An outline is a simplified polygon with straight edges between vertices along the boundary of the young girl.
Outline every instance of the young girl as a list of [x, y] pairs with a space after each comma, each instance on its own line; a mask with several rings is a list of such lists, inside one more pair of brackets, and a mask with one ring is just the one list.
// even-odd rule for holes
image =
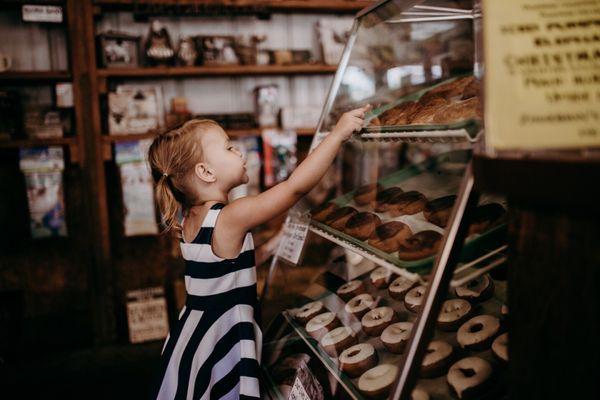
[[[149, 149], [149, 160], [156, 185], [156, 197], [167, 231], [175, 230], [180, 234], [182, 254], [186, 264], [185, 277], [187, 296], [186, 304], [164, 345], [162, 355], [163, 376], [157, 395], [157, 399], [260, 399], [259, 380], [259, 365], [261, 354], [262, 334], [256, 322], [255, 314], [257, 306], [256, 277], [253, 242], [250, 230], [287, 210], [318, 183], [334, 159], [342, 143], [362, 126], [367, 106], [344, 114], [331, 132], [309, 156], [297, 167], [288, 180], [256, 196], [242, 198], [227, 204], [228, 194], [231, 189], [248, 181], [243, 156], [231, 143], [225, 131], [212, 120], [191, 120], [180, 127], [156, 138]], [[180, 225], [176, 217], [180, 208], [185, 216]]]

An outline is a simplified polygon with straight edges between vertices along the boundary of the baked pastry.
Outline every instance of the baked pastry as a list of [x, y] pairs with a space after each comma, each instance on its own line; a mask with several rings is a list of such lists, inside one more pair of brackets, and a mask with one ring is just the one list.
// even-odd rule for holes
[[392, 278], [392, 272], [388, 268], [384, 267], [379, 267], [371, 272], [370, 277], [371, 282], [375, 287], [379, 289], [386, 288]]
[[472, 213], [470, 219], [469, 234], [481, 233], [496, 225], [506, 213], [505, 209], [499, 203], [488, 203], [490, 204], [481, 205], [475, 208]]
[[395, 312], [391, 307], [383, 306], [374, 309], [368, 312], [362, 317], [361, 322], [363, 330], [368, 336], [380, 336], [384, 329], [392, 323], [396, 322], [398, 318]]
[[383, 399], [388, 397], [391, 388], [396, 379], [399, 370], [397, 366], [390, 364], [381, 364], [363, 373], [358, 380], [358, 389], [366, 396], [370, 398]]
[[410, 122], [410, 118], [413, 113], [418, 110], [419, 106], [416, 102], [412, 101], [408, 101], [397, 105], [397, 106], [386, 111], [379, 116], [380, 119], [383, 125], [389, 126], [392, 125], [405, 125]]
[[380, 191], [376, 194], [375, 207], [375, 212], [387, 212], [389, 206], [388, 201], [394, 196], [404, 192], [402, 189], [394, 186]]
[[437, 320], [437, 324], [440, 329], [446, 331], [455, 330], [465, 322], [470, 316], [472, 312], [471, 304], [467, 301], [462, 299], [452, 299], [450, 300], [446, 300], [442, 305], [440, 313]]
[[389, 212], [391, 216], [395, 217], [403, 215], [412, 215], [423, 211], [427, 200], [424, 195], [416, 191], [410, 191], [392, 197], [389, 201]]
[[429, 394], [422, 389], [417, 387], [418, 388], [413, 389], [412, 393], [411, 394], [411, 400], [429, 400], [430, 398]]
[[341, 231], [343, 231], [347, 221], [354, 215], [358, 213], [358, 211], [352, 207], [347, 206], [343, 207], [337, 209], [330, 213], [324, 222], [327, 226], [328, 225], [334, 229]]
[[372, 345], [368, 343], [359, 343], [361, 344], [354, 345], [348, 348], [341, 353], [339, 357], [340, 369], [349, 376], [353, 378], [359, 376], [369, 369], [377, 365], [379, 359], [377, 353]]
[[366, 205], [374, 201], [375, 201], [376, 195], [382, 189], [381, 185], [375, 183], [372, 184], [368, 184], [360, 187], [356, 191], [353, 197], [354, 202], [358, 205]]
[[407, 239], [412, 236], [412, 232], [408, 226], [408, 225], [398, 221], [392, 221], [379, 225], [368, 240], [368, 244], [380, 250], [390, 253], [397, 251], [404, 242]]
[[381, 219], [375, 214], [368, 212], [359, 212], [348, 219], [344, 229], [344, 232], [349, 235], [361, 240], [366, 240], [372, 235], [375, 230], [377, 226], [381, 225]]
[[391, 297], [397, 300], [403, 300], [407, 292], [417, 285], [417, 282], [402, 276], [395, 279], [389, 286], [388, 290]]
[[360, 280], [353, 280], [342, 285], [338, 288], [336, 292], [339, 297], [346, 301], [360, 294], [365, 293], [365, 287], [364, 283]]
[[455, 195], [442, 197], [428, 202], [425, 205], [423, 212], [425, 219], [430, 222], [441, 227], [446, 227], [452, 210], [456, 199]]
[[436, 254], [441, 243], [442, 235], [434, 231], [427, 230], [429, 231], [422, 231], [405, 240], [400, 246], [398, 250], [398, 258], [402, 260], [416, 260], [428, 257]]
[[369, 121], [369, 125], [372, 126], [381, 126], [382, 124], [380, 119], [378, 118], [380, 117], [374, 117]]
[[356, 296], [346, 303], [344, 308], [346, 312], [355, 316], [359, 320], [371, 309], [375, 306], [375, 301], [371, 295], [367, 293], [363, 293]]
[[417, 112], [415, 112], [411, 118], [410, 125], [427, 124], [432, 124], [435, 116], [438, 111], [441, 107], [445, 107], [446, 102], [442, 99], [438, 99], [443, 102], [443, 105], [436, 105], [437, 102], [432, 99], [428, 106], [421, 107]]
[[324, 350], [332, 357], [336, 357], [344, 351], [347, 348], [356, 344], [357, 340], [356, 336], [350, 327], [340, 326], [326, 333], [321, 339], [320, 343]]
[[454, 353], [453, 348], [450, 344], [444, 341], [439, 340], [435, 341], [431, 341], [428, 346], [420, 368], [421, 377], [426, 378], [436, 377], [443, 374], [451, 363], [453, 354]]
[[425, 294], [426, 288], [423, 284], [412, 289], [405, 295], [404, 302], [405, 307], [410, 311], [414, 313], [417, 313]]
[[334, 211], [340, 207], [334, 203], [329, 202], [321, 205], [312, 210], [311, 213], [312, 219], [320, 222], [324, 222], [330, 214]]
[[480, 101], [478, 97], [471, 97], [473, 98], [452, 103], [438, 110], [433, 117], [433, 122], [436, 124], [447, 124], [472, 119], [480, 120], [483, 116]]
[[398, 322], [388, 325], [383, 331], [380, 337], [380, 339], [389, 352], [399, 354], [403, 352], [410, 337], [413, 324], [412, 322]]
[[489, 347], [494, 339], [498, 334], [500, 330], [500, 322], [497, 317], [490, 315], [480, 315], [470, 319], [460, 327], [457, 333], [457, 343], [463, 348], [469, 350], [483, 350]]
[[433, 97], [437, 96], [442, 97], [447, 100], [450, 100], [462, 97], [464, 92], [464, 88], [470, 84], [475, 78], [472, 76], [460, 78], [437, 86], [429, 90], [421, 99], [425, 97]]
[[325, 307], [321, 301], [315, 301], [306, 304], [300, 308], [298, 312], [295, 315], [295, 317], [300, 323], [305, 324], [311, 319], [317, 315], [322, 313], [326, 311]]
[[339, 326], [340, 326], [340, 322], [335, 313], [331, 312], [325, 312], [314, 317], [308, 321], [305, 327], [306, 332], [315, 339], [319, 340], [328, 332]]
[[450, 367], [447, 377], [448, 383], [458, 398], [467, 400], [471, 399], [478, 398], [488, 389], [492, 376], [493, 371], [490, 363], [483, 359], [478, 357], [468, 357], [458, 361]]
[[481, 85], [480, 81], [476, 79], [472, 79], [464, 88], [462, 93], [461, 100], [465, 100], [474, 97], [479, 96], [479, 95], [481, 91]]
[[496, 338], [492, 343], [492, 351], [495, 357], [502, 363], [508, 363], [508, 333], [504, 333]]
[[455, 288], [455, 292], [457, 297], [464, 299], [470, 302], [477, 303], [487, 300], [494, 294], [494, 285], [492, 280], [488, 274], [484, 274], [468, 282], [464, 285]]

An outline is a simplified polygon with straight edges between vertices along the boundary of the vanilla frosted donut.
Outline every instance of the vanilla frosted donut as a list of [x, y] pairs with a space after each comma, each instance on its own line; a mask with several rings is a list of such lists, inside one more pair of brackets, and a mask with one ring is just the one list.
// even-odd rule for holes
[[365, 292], [365, 288], [363, 282], [359, 280], [354, 280], [344, 284], [338, 288], [337, 293], [343, 300], [347, 301], [357, 295]]
[[395, 353], [402, 353], [410, 337], [411, 332], [413, 323], [409, 322], [397, 322], [399, 323], [394, 323], [385, 328], [380, 337], [380, 339], [384, 345], [390, 352]]
[[490, 346], [491, 342], [498, 333], [500, 329], [500, 323], [499, 319], [491, 315], [479, 315], [469, 320], [460, 327], [457, 333], [457, 341], [461, 347], [470, 350], [483, 350]]
[[321, 339], [320, 343], [323, 348], [329, 355], [333, 357], [337, 357], [343, 350], [355, 344], [356, 344], [357, 340], [355, 335], [351, 328], [344, 326], [340, 326], [326, 333]]
[[414, 389], [411, 394], [411, 400], [429, 400], [430, 398], [429, 394], [422, 389], [417, 387], [417, 388]]
[[323, 303], [320, 301], [315, 301], [306, 304], [300, 308], [300, 310], [296, 313], [295, 318], [300, 322], [304, 324], [317, 315], [325, 311]]
[[360, 375], [377, 364], [378, 360], [378, 356], [377, 353], [372, 345], [368, 343], [361, 343], [350, 347], [343, 351], [339, 357], [340, 369], [348, 375], [353, 378]]
[[370, 275], [370, 279], [373, 285], [379, 289], [387, 287], [391, 279], [392, 275], [391, 271], [385, 267], [380, 267], [372, 271]]
[[437, 320], [438, 327], [443, 330], [454, 330], [456, 329], [469, 318], [472, 308], [468, 301], [461, 299], [452, 299], [450, 300], [446, 300], [442, 305], [440, 313]]
[[400, 276], [393, 281], [390, 285], [388, 289], [389, 293], [391, 297], [397, 300], [403, 300], [407, 292], [415, 286], [417, 285], [417, 282], [402, 276]]
[[502, 362], [507, 363], [508, 361], [508, 333], [504, 333], [495, 339], [492, 344], [492, 351], [495, 357]]
[[448, 343], [444, 341], [431, 341], [426, 351], [426, 353], [421, 364], [421, 377], [428, 378], [438, 376], [444, 373], [444, 371], [449, 364], [453, 353], [453, 347]]
[[447, 375], [447, 380], [459, 399], [470, 399], [475, 398], [484, 393], [492, 375], [492, 366], [486, 361], [478, 357], [468, 357], [458, 361], [452, 365]]
[[494, 292], [494, 284], [487, 273], [468, 282], [464, 285], [457, 287], [455, 290], [457, 297], [473, 302], [481, 302], [490, 298]]
[[375, 301], [371, 295], [367, 293], [363, 293], [351, 299], [345, 306], [345, 311], [353, 315], [358, 319], [359, 319], [371, 309], [375, 305]]
[[383, 306], [374, 309], [368, 312], [362, 317], [361, 321], [362, 327], [364, 331], [367, 335], [374, 336], [379, 336], [387, 326], [396, 321], [397, 319], [396, 313], [394, 311], [391, 307]]
[[339, 321], [337, 318], [335, 313], [331, 312], [325, 312], [314, 317], [308, 321], [305, 328], [308, 334], [318, 340], [329, 331], [339, 326]]
[[426, 289], [427, 288], [422, 285], [416, 287], [412, 289], [405, 295], [404, 302], [406, 308], [410, 311], [415, 313], [419, 311], [418, 310], [423, 300]]
[[370, 369], [361, 375], [358, 382], [358, 389], [368, 397], [379, 398], [385, 398], [389, 393], [391, 387], [395, 380], [399, 370], [397, 366], [390, 364], [382, 364]]

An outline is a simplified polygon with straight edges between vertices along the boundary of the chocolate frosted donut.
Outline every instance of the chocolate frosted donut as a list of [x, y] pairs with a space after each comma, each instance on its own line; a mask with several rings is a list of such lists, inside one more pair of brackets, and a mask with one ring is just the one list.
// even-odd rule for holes
[[389, 394], [391, 387], [395, 381], [399, 370], [397, 366], [390, 364], [382, 364], [370, 369], [361, 375], [358, 382], [358, 387], [361, 392], [368, 397], [380, 399], [386, 398]]
[[456, 296], [467, 301], [476, 303], [484, 301], [490, 298], [494, 292], [494, 285], [492, 280], [487, 273], [468, 282], [464, 285], [455, 288]]
[[368, 184], [361, 187], [357, 189], [353, 197], [354, 201], [357, 205], [366, 205], [376, 200], [376, 194], [383, 188], [378, 184], [374, 183], [372, 184]]
[[405, 240], [398, 250], [398, 257], [402, 260], [416, 260], [428, 257], [433, 255], [437, 252], [443, 236], [434, 231], [422, 231]]
[[447, 380], [456, 395], [460, 399], [471, 399], [478, 398], [488, 389], [492, 376], [493, 371], [490, 363], [479, 357], [468, 357], [460, 360], [451, 366], [447, 375]]
[[354, 215], [358, 213], [357, 210], [352, 207], [347, 206], [345, 207], [339, 208], [333, 211], [327, 218], [324, 222], [327, 226], [328, 225], [334, 229], [342, 231], [345, 226], [347, 221]]
[[492, 344], [492, 351], [495, 357], [502, 363], [508, 363], [508, 333], [504, 333], [495, 339]]
[[356, 344], [357, 343], [357, 339], [351, 328], [344, 326], [340, 326], [326, 333], [321, 339], [320, 343], [324, 350], [332, 357], [336, 357], [347, 348]]
[[348, 219], [344, 229], [344, 232], [349, 235], [361, 240], [366, 240], [372, 235], [375, 230], [377, 226], [381, 225], [381, 219], [375, 214], [368, 212], [359, 212]]
[[491, 315], [479, 315], [469, 320], [460, 327], [457, 333], [457, 341], [462, 348], [469, 350], [483, 350], [489, 347], [495, 337], [496, 337], [500, 330], [500, 323], [499, 319]]
[[361, 322], [363, 330], [368, 336], [379, 336], [387, 326], [397, 321], [397, 316], [395, 312], [391, 307], [383, 306], [374, 309], [368, 312], [362, 317]]
[[339, 208], [335, 203], [328, 202], [317, 207], [311, 211], [312, 220], [313, 219], [320, 222], [324, 222], [330, 214], [334, 211]]
[[368, 243], [372, 246], [386, 252], [391, 253], [398, 250], [403, 242], [412, 235], [410, 228], [404, 223], [397, 221], [392, 221], [379, 225], [369, 239]]
[[356, 296], [350, 300], [346, 304], [344, 308], [347, 313], [354, 315], [357, 319], [361, 319], [363, 315], [367, 313], [371, 309], [375, 306], [375, 301], [371, 295], [367, 293], [363, 293]]
[[339, 357], [340, 369], [349, 376], [353, 378], [359, 376], [369, 369], [377, 365], [378, 359], [377, 353], [372, 345], [368, 343], [361, 343], [356, 345], [355, 345], [348, 348], [341, 353]]
[[497, 203], [491, 203], [482, 205], [475, 208], [472, 213], [470, 219], [469, 234], [481, 233], [489, 229], [498, 223], [506, 213], [504, 207]]
[[417, 285], [417, 282], [402, 276], [400, 276], [393, 281], [389, 286], [388, 290], [391, 297], [397, 300], [403, 300], [407, 292]]
[[472, 307], [468, 301], [461, 299], [452, 299], [450, 300], [446, 300], [442, 305], [440, 313], [437, 320], [438, 327], [442, 330], [455, 330], [468, 319], [472, 311]]
[[453, 347], [445, 341], [438, 340], [430, 342], [422, 362], [420, 371], [421, 373], [421, 377], [428, 378], [435, 377], [443, 374], [450, 363], [452, 359], [453, 352]]
[[427, 202], [423, 210], [424, 216], [428, 221], [432, 223], [441, 227], [446, 227], [455, 201], [457, 197], [454, 195], [443, 197]]
[[389, 208], [388, 201], [394, 196], [404, 192], [400, 187], [391, 187], [380, 191], [376, 194], [375, 211], [378, 212], [386, 212]]
[[410, 337], [411, 332], [413, 323], [409, 322], [398, 322], [390, 325], [385, 328], [380, 337], [380, 339], [384, 345], [390, 352], [394, 353], [399, 354], [403, 352]]
[[342, 299], [346, 301], [356, 296], [365, 292], [365, 287], [363, 282], [359, 280], [354, 280], [344, 284], [338, 288], [336, 292]]
[[409, 191], [392, 197], [389, 201], [389, 213], [394, 217], [405, 215], [412, 215], [421, 212], [424, 208], [427, 201], [424, 195], [416, 191]]

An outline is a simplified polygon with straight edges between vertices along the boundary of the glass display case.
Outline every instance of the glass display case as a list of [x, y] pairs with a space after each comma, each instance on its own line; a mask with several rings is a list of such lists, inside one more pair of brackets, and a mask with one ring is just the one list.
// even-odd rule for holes
[[471, 170], [472, 149], [483, 132], [480, 80], [482, 65], [475, 47], [479, 14], [472, 1], [389, 1], [378, 4], [358, 14], [323, 110], [313, 148], [346, 111], [368, 104], [373, 105], [362, 130], [343, 146], [331, 178], [317, 188], [291, 210], [286, 221], [287, 235], [273, 260], [262, 296], [264, 339], [262, 367], [267, 394], [273, 399], [466, 398], [495, 398], [503, 396], [506, 367], [506, 294], [505, 253], [506, 247], [505, 202], [500, 198], [474, 192]]

